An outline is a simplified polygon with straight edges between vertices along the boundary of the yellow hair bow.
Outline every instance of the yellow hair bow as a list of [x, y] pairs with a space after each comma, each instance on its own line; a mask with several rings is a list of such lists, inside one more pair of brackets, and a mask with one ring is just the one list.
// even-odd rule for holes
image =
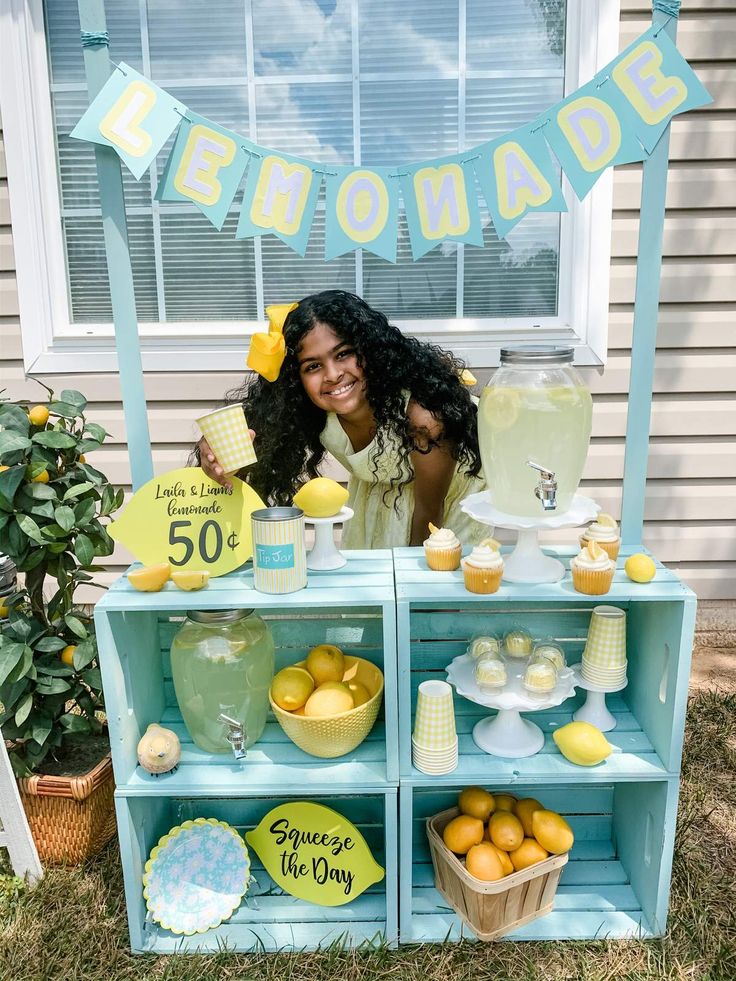
[[265, 311], [269, 321], [269, 333], [261, 332], [253, 334], [247, 358], [247, 366], [259, 374], [269, 382], [273, 382], [278, 378], [286, 353], [285, 341], [282, 333], [285, 320], [290, 312], [298, 307], [298, 302], [287, 304], [273, 304], [266, 307]]

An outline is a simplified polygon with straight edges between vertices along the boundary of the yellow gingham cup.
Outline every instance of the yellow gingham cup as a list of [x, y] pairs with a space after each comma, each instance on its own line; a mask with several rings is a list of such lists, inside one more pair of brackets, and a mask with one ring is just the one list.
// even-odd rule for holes
[[238, 404], [220, 408], [197, 419], [197, 423], [220, 465], [226, 474], [232, 474], [244, 467], [256, 462], [257, 458], [255, 453], [242, 406]]
[[585, 679], [597, 684], [620, 681], [625, 678], [627, 662], [626, 655], [626, 616], [624, 611], [616, 607], [603, 605], [595, 607], [592, 612], [590, 627], [582, 660], [582, 674]]
[[418, 690], [413, 738], [415, 744], [425, 750], [430, 751], [435, 750], [442, 751], [456, 743], [457, 737], [453, 704], [452, 689], [445, 681], [431, 680], [420, 683]]

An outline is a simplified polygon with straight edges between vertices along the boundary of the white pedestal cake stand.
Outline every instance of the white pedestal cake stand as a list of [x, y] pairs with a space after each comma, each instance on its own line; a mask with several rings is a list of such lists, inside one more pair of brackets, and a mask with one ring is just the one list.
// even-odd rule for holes
[[580, 495], [574, 497], [570, 508], [564, 513], [541, 514], [540, 502], [540, 517], [524, 517], [505, 513], [498, 510], [491, 504], [489, 492], [485, 491], [468, 496], [461, 503], [461, 510], [475, 520], [492, 526], [517, 531], [517, 543], [513, 552], [505, 558], [503, 579], [509, 582], [528, 583], [552, 583], [561, 580], [565, 573], [565, 567], [558, 559], [544, 554], [539, 545], [538, 534], [540, 530], [582, 526], [595, 518], [601, 508], [590, 498]]
[[304, 516], [305, 524], [312, 524], [315, 529], [315, 541], [312, 549], [307, 556], [306, 566], [308, 570], [323, 571], [335, 570], [342, 567], [348, 562], [335, 545], [333, 529], [335, 524], [344, 523], [353, 517], [354, 511], [345, 505], [337, 514], [329, 517], [320, 518]]
[[627, 687], [627, 679], [617, 686], [609, 687], [598, 686], [586, 680], [582, 674], [582, 664], [575, 664], [571, 669], [574, 675], [575, 686], [587, 691], [587, 697], [585, 703], [573, 714], [573, 720], [587, 722], [594, 725], [604, 733], [613, 730], [617, 724], [616, 719], [607, 708], [605, 698], [606, 694], [620, 691]]
[[520, 711], [530, 712], [551, 708], [559, 705], [575, 693], [575, 681], [573, 672], [568, 669], [558, 675], [558, 683], [554, 689], [541, 695], [533, 695], [526, 691], [521, 682], [529, 659], [503, 659], [507, 669], [507, 682], [503, 689], [493, 692], [485, 692], [480, 690], [475, 680], [475, 661], [470, 655], [466, 654], [455, 658], [447, 668], [447, 679], [460, 695], [484, 707], [497, 710], [497, 714], [483, 719], [474, 726], [472, 736], [479, 748], [492, 755], [507, 758], [520, 758], [534, 755], [543, 747], [545, 739], [543, 731], [535, 724], [521, 717]]

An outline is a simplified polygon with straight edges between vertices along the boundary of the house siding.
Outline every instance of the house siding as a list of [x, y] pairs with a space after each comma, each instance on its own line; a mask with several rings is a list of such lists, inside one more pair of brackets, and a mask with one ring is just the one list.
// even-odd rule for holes
[[[736, 297], [736, 187], [733, 168], [736, 157], [736, 65], [736, 3], [723, 0], [684, 0], [678, 31], [678, 46], [716, 98], [713, 105], [673, 120], [664, 240], [664, 250], [644, 543], [705, 599], [736, 600]], [[593, 438], [583, 486], [608, 511], [620, 514], [637, 244], [641, 166], [619, 167], [615, 173], [610, 300], [609, 359], [603, 373], [587, 368], [583, 373], [594, 394]], [[237, 372], [199, 374], [195, 393], [191, 395], [191, 374], [146, 373], [145, 382], [155, 471], [159, 473], [184, 464], [197, 432], [192, 420], [243, 379]], [[24, 375], [7, 180], [0, 135], [0, 387], [9, 398], [43, 401], [44, 391]], [[54, 389], [81, 387], [90, 399], [89, 415], [110, 430], [111, 440], [95, 454], [94, 463], [116, 483], [130, 489], [125, 430], [117, 378], [106, 374], [43, 376]], [[649, 24], [652, 7], [643, 0], [623, 0], [620, 30], [621, 47], [635, 39]], [[111, 576], [123, 570], [129, 557], [119, 548], [107, 563]]]

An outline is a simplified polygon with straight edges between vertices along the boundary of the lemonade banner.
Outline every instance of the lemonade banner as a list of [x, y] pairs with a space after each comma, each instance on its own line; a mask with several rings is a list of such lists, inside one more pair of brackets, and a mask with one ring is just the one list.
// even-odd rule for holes
[[196, 114], [122, 62], [74, 128], [70, 136], [113, 147], [137, 179], [141, 178], [176, 127], [180, 127], [156, 196], [161, 201], [191, 201], [221, 230], [244, 173], [246, 177], [236, 238], [274, 234], [301, 256], [305, 255], [321, 185], [325, 181], [325, 260], [364, 248], [389, 261], [396, 262], [400, 188], [415, 262], [444, 240], [483, 246], [478, 193], [483, 192], [497, 235], [502, 238], [528, 213], [567, 210], [550, 147], [578, 198], [584, 198], [607, 167], [647, 159], [674, 115], [714, 101], [661, 26], [653, 26], [585, 85], [518, 130], [451, 157], [386, 167], [328, 166], [260, 146]]

